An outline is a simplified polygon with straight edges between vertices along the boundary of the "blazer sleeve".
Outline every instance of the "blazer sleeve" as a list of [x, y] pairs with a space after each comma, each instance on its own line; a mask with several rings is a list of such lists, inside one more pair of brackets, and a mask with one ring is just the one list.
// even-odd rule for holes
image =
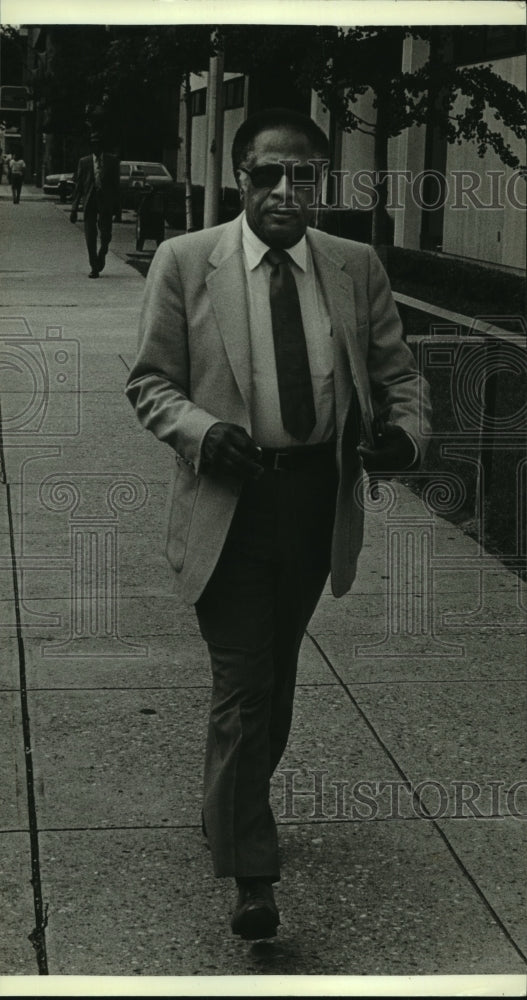
[[139, 326], [139, 353], [127, 381], [126, 393], [144, 427], [153, 432], [158, 439], [169, 444], [183, 460], [198, 473], [203, 438], [209, 429], [219, 419], [192, 402], [189, 397], [190, 381], [188, 328], [183, 289], [177, 263], [177, 257], [171, 246], [171, 241], [164, 241], [157, 250], [148, 274]]
[[71, 208], [72, 211], [77, 211], [78, 209], [82, 194], [82, 160], [79, 160], [77, 166], [74, 176], [74, 187], [72, 195]]
[[370, 335], [367, 364], [374, 410], [383, 420], [401, 427], [412, 439], [418, 450], [418, 461], [423, 459], [431, 431], [431, 403], [428, 383], [419, 373], [413, 354], [403, 339], [402, 325], [386, 272], [373, 248], [369, 247], [369, 265], [368, 290], [370, 321]]

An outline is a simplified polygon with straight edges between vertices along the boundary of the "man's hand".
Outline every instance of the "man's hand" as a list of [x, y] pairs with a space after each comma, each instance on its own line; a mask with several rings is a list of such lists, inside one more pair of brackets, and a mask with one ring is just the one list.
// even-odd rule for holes
[[258, 463], [259, 450], [252, 439], [241, 426], [223, 422], [214, 423], [206, 434], [202, 444], [202, 457], [204, 472], [219, 473], [225, 473], [243, 477], [258, 478], [262, 471], [262, 466]]
[[76, 209], [72, 209], [70, 213], [70, 222], [74, 224], [77, 222], [77, 211]]
[[393, 424], [385, 424], [377, 431], [375, 449], [360, 444], [359, 449], [366, 471], [376, 477], [383, 477], [388, 478], [410, 468], [414, 464], [416, 448], [413, 441], [402, 428]]

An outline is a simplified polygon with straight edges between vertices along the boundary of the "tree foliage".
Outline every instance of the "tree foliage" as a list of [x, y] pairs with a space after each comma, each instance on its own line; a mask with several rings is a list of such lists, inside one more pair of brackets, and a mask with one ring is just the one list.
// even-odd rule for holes
[[[250, 93], [260, 88], [262, 101], [268, 91], [270, 104], [283, 93], [283, 103], [291, 103], [314, 90], [342, 129], [349, 132], [359, 130], [373, 137], [377, 168], [386, 168], [387, 141], [413, 125], [430, 124], [442, 131], [449, 143], [473, 141], [481, 157], [491, 148], [505, 164], [513, 168], [521, 165], [508, 137], [525, 140], [525, 94], [499, 76], [489, 64], [462, 66], [448, 55], [449, 30], [457, 31], [469, 39], [472, 28], [445, 29], [436, 27], [384, 26], [364, 27], [235, 25], [93, 26], [66, 25], [49, 28], [52, 37], [51, 56], [38, 87], [47, 109], [46, 129], [63, 134], [80, 134], [85, 127], [86, 110], [95, 105], [103, 106], [117, 144], [127, 151], [122, 155], [160, 155], [169, 114], [169, 100], [188, 74], [206, 71], [210, 55], [221, 45], [225, 50], [225, 69], [251, 76]], [[421, 68], [411, 73], [402, 70], [402, 45], [408, 36], [430, 43], [430, 56]], [[356, 99], [370, 90], [375, 113], [370, 122], [360, 114]], [[292, 86], [283, 88], [284, 72]]]
[[112, 27], [111, 39], [107, 49], [104, 70], [100, 78], [105, 94], [105, 103], [116, 102], [131, 92], [135, 95], [140, 90], [146, 88], [151, 99], [155, 94], [158, 98], [167, 85], [180, 83], [187, 72], [200, 74], [208, 65], [209, 56], [214, 49], [214, 29], [205, 25], [154, 26], [156, 27], [136, 26]]
[[167, 112], [171, 94], [178, 89], [186, 72], [200, 72], [207, 67], [214, 40], [209, 26], [96, 26], [66, 25], [49, 28], [48, 56], [36, 82], [39, 97], [45, 108], [45, 129], [57, 135], [79, 136], [86, 134], [90, 117], [96, 109], [103, 117], [114, 144], [125, 156], [160, 158], [168, 116]]
[[92, 26], [88, 29], [78, 25], [53, 26], [49, 30], [49, 42], [46, 60], [37, 75], [35, 82], [37, 95], [45, 110], [44, 130], [58, 135], [79, 136], [85, 131], [86, 107], [101, 100], [102, 94], [99, 80], [104, 68], [108, 42], [107, 33], [103, 26]]
[[[519, 159], [506, 138], [506, 130], [525, 142], [525, 93], [501, 77], [490, 65], [458, 66], [439, 43], [445, 38], [445, 29], [426, 28], [376, 26], [353, 28], [319, 28], [307, 71], [312, 86], [345, 131], [361, 130], [374, 137], [380, 129], [387, 138], [395, 137], [412, 125], [433, 124], [443, 132], [449, 142], [475, 141], [480, 157], [490, 148], [510, 167], [520, 166]], [[407, 72], [401, 68], [402, 44], [408, 36], [431, 43], [430, 56], [419, 70]], [[372, 93], [372, 105], [377, 111], [376, 122], [365, 121], [353, 103], [369, 89]], [[488, 111], [502, 126], [501, 130], [493, 129], [484, 116]], [[299, 72], [306, 73], [305, 65]]]

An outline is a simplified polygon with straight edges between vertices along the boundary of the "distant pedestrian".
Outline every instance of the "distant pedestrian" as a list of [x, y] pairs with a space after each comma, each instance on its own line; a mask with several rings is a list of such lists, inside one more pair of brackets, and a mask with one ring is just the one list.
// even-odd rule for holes
[[[79, 202], [83, 202], [85, 236], [91, 270], [89, 278], [98, 278], [105, 265], [105, 260], [112, 234], [112, 218], [119, 215], [120, 208], [119, 159], [114, 155], [103, 151], [103, 138], [101, 132], [93, 131], [90, 136], [91, 154], [80, 159], [76, 171], [70, 221], [76, 224]], [[100, 247], [97, 251], [98, 232], [100, 237]]]
[[6, 181], [8, 185], [11, 183], [10, 174], [10, 170], [11, 162], [13, 158], [10, 153], [4, 153], [2, 158], [3, 160], [3, 170], [6, 177]]
[[26, 168], [26, 165], [22, 157], [21, 151], [17, 151], [10, 163], [9, 174], [14, 204], [18, 204], [20, 201], [20, 196]]

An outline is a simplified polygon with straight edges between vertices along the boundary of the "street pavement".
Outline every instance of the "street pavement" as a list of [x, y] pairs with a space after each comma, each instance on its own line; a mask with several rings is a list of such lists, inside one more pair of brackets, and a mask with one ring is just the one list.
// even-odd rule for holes
[[519, 975], [527, 973], [527, 932], [525, 912], [527, 777], [525, 734], [525, 593], [516, 576], [440, 515], [445, 490], [425, 502], [403, 485], [388, 485], [368, 507], [366, 539], [354, 590], [338, 601], [325, 591], [303, 643], [294, 722], [289, 747], [273, 782], [273, 804], [279, 825], [283, 873], [275, 892], [283, 921], [275, 941], [251, 945], [231, 936], [229, 921], [235, 894], [230, 880], [215, 880], [200, 829], [202, 761], [209, 697], [209, 667], [192, 611], [182, 603], [163, 554], [165, 502], [171, 467], [170, 450], [143, 431], [122, 391], [134, 353], [144, 279], [128, 262], [137, 260], [132, 213], [117, 227], [105, 272], [90, 282], [82, 228], [68, 221], [68, 208], [26, 186], [16, 207], [5, 184], [0, 187], [1, 264], [0, 381], [2, 420], [2, 483], [0, 487], [0, 731], [2, 794], [0, 805], [0, 973], [4, 976], [329, 976]]

